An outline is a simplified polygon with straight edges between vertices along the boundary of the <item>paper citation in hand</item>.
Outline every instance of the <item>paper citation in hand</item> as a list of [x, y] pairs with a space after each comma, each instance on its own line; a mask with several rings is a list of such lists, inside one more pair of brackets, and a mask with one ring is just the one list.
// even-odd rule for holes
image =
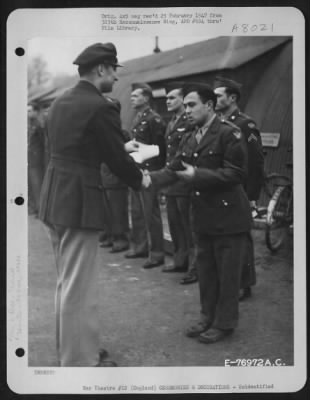
[[148, 145], [141, 143], [139, 143], [139, 147], [137, 151], [132, 152], [130, 155], [134, 160], [135, 162], [140, 164], [144, 162], [149, 159], [153, 158], [159, 155], [159, 146], [155, 145]]

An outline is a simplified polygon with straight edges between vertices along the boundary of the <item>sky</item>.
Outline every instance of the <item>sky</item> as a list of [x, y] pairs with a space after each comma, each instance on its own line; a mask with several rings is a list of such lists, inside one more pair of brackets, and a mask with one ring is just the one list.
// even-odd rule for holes
[[[43, 37], [31, 39], [28, 43], [28, 63], [34, 57], [40, 55], [44, 58], [47, 63], [47, 69], [52, 75], [65, 74], [73, 75], [77, 72], [77, 67], [71, 63], [83, 49], [94, 43], [102, 42], [102, 37], [74, 38], [57, 38]], [[119, 37], [110, 37], [106, 41], [111, 41], [116, 45], [119, 61], [122, 62], [132, 59], [152, 54], [155, 46], [155, 37], [147, 37], [127, 38]], [[159, 37], [159, 48], [163, 51], [169, 50], [175, 48], [182, 47], [187, 44], [193, 43], [209, 39], [211, 36], [195, 36], [177, 37]]]

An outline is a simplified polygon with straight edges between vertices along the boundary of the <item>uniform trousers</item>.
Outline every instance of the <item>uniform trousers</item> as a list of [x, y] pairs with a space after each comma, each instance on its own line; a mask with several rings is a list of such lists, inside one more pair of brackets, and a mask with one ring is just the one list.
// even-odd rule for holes
[[211, 322], [214, 328], [223, 329], [232, 329], [236, 327], [238, 322], [239, 289], [240, 285], [241, 270], [246, 251], [247, 241], [247, 233], [241, 233], [230, 235], [214, 235], [197, 234], [195, 239], [197, 246], [197, 264], [202, 318], [206, 321]]
[[157, 190], [151, 185], [149, 188], [138, 191], [131, 190], [131, 222], [132, 224], [131, 239], [133, 251], [137, 253], [148, 253], [149, 259], [153, 261], [163, 260], [164, 256], [164, 251], [163, 228], [159, 203]]
[[189, 196], [173, 196], [167, 195], [167, 214], [170, 233], [174, 248], [173, 258], [175, 266], [183, 267], [191, 266], [194, 262], [194, 252], [193, 237], [190, 219], [190, 208], [191, 202]]
[[44, 174], [44, 170], [43, 166], [39, 165], [33, 165], [29, 162], [28, 169], [28, 202], [30, 210], [30, 211], [37, 215], [39, 208], [39, 201], [40, 195], [43, 179]]
[[104, 207], [109, 211], [105, 215], [109, 215], [106, 233], [112, 240], [115, 245], [127, 245], [128, 243], [129, 222], [128, 211], [128, 188], [118, 188], [116, 189], [105, 189], [105, 199], [108, 204]]
[[99, 335], [98, 295], [99, 264], [95, 262], [98, 242], [98, 232], [92, 230], [74, 229], [54, 225], [48, 228], [52, 244], [56, 262], [57, 280], [55, 300], [56, 318], [56, 345], [60, 366], [93, 366], [98, 363]]
[[242, 268], [241, 279], [240, 288], [243, 289], [247, 288], [256, 284], [256, 275], [255, 264], [254, 247], [253, 238], [251, 232], [248, 232], [247, 237], [247, 248], [246, 259], [244, 263]]

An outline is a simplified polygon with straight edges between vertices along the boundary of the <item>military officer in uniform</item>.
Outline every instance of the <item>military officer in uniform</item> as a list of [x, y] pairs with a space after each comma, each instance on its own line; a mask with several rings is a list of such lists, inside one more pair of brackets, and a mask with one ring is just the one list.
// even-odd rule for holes
[[246, 172], [247, 156], [239, 128], [230, 122], [218, 118], [215, 112], [216, 97], [211, 87], [201, 83], [193, 83], [184, 88], [184, 104], [188, 119], [195, 127], [192, 133], [186, 135], [180, 144], [180, 148], [170, 169], [150, 173], [152, 184], [159, 186], [171, 183], [177, 178], [183, 179], [191, 185], [192, 193], [193, 228], [196, 236], [198, 278], [200, 291], [201, 313], [201, 319], [197, 324], [190, 327], [185, 334], [190, 337], [197, 337], [201, 343], [213, 343], [223, 339], [232, 333], [238, 322], [238, 300], [240, 279], [242, 264], [245, 256], [247, 235], [251, 227], [251, 215], [249, 203], [243, 187]]
[[56, 342], [60, 366], [115, 366], [114, 362], [100, 358], [98, 353], [99, 345], [98, 289], [99, 267], [96, 257], [98, 241], [98, 233], [103, 227], [105, 220], [102, 205], [102, 186], [100, 176], [100, 163], [105, 162], [113, 173], [134, 189], [138, 191], [143, 181], [143, 175], [130, 156], [126, 153], [122, 137], [119, 112], [116, 106], [101, 95], [105, 92], [110, 92], [117, 78], [116, 71], [118, 64], [116, 48], [112, 43], [97, 43], [86, 48], [74, 61], [78, 68], [80, 79], [76, 86], [67, 91], [52, 104], [49, 114], [47, 126], [51, 155], [45, 176], [41, 193], [39, 217], [48, 227], [54, 251], [57, 271], [57, 282], [55, 302], [56, 308]]
[[[125, 256], [126, 258], [149, 257], [143, 265], [143, 268], [148, 269], [162, 265], [164, 262], [164, 253], [163, 228], [157, 192], [153, 187], [138, 192], [132, 189], [131, 194], [131, 220], [132, 224], [131, 239], [132, 248]], [[137, 113], [134, 119], [131, 132], [133, 141], [149, 145], [158, 145], [160, 154], [156, 157], [149, 160], [141, 165], [142, 170], [146, 169], [152, 171], [162, 168], [165, 162], [165, 125], [162, 119], [150, 106], [150, 101], [152, 97], [152, 90], [150, 86], [144, 83], [137, 83], [132, 86], [131, 101], [133, 107]]]
[[[174, 248], [173, 261], [173, 265], [167, 265], [163, 268], [163, 272], [188, 272], [179, 283], [186, 284], [197, 282], [197, 273], [195, 265], [195, 253], [190, 222], [190, 187], [185, 181], [179, 181], [167, 188], [166, 192], [167, 204], [167, 214], [170, 233]], [[187, 119], [183, 103], [183, 98], [182, 83], [176, 82], [166, 86], [167, 93], [166, 100], [167, 108], [172, 114], [171, 119], [166, 128], [166, 166], [168, 167], [173, 160], [179, 147], [181, 140], [190, 129], [190, 125]]]
[[[244, 184], [246, 191], [252, 210], [253, 215], [257, 214], [257, 203], [264, 180], [264, 157], [260, 133], [255, 122], [252, 118], [240, 111], [238, 104], [241, 94], [240, 90], [241, 84], [232, 80], [222, 77], [217, 77], [214, 84], [214, 89], [217, 99], [216, 111], [224, 118], [234, 123], [240, 128], [247, 147], [248, 154], [247, 177]], [[255, 285], [256, 281], [256, 277], [254, 257], [254, 249], [253, 238], [249, 231], [248, 240], [248, 249], [247, 258], [244, 264], [241, 281], [241, 288], [242, 292], [240, 296], [241, 301], [251, 296], [251, 286]]]

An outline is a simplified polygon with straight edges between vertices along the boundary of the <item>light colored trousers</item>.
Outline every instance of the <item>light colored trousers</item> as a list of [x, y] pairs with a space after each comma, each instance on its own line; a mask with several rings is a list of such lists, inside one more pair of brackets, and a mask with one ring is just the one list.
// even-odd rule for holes
[[57, 226], [48, 228], [55, 256], [57, 275], [57, 282], [55, 299], [56, 317], [56, 344], [60, 366], [93, 366], [98, 363], [99, 339], [98, 292], [99, 266], [96, 262], [96, 256], [98, 244], [98, 232], [90, 230], [75, 229]]

